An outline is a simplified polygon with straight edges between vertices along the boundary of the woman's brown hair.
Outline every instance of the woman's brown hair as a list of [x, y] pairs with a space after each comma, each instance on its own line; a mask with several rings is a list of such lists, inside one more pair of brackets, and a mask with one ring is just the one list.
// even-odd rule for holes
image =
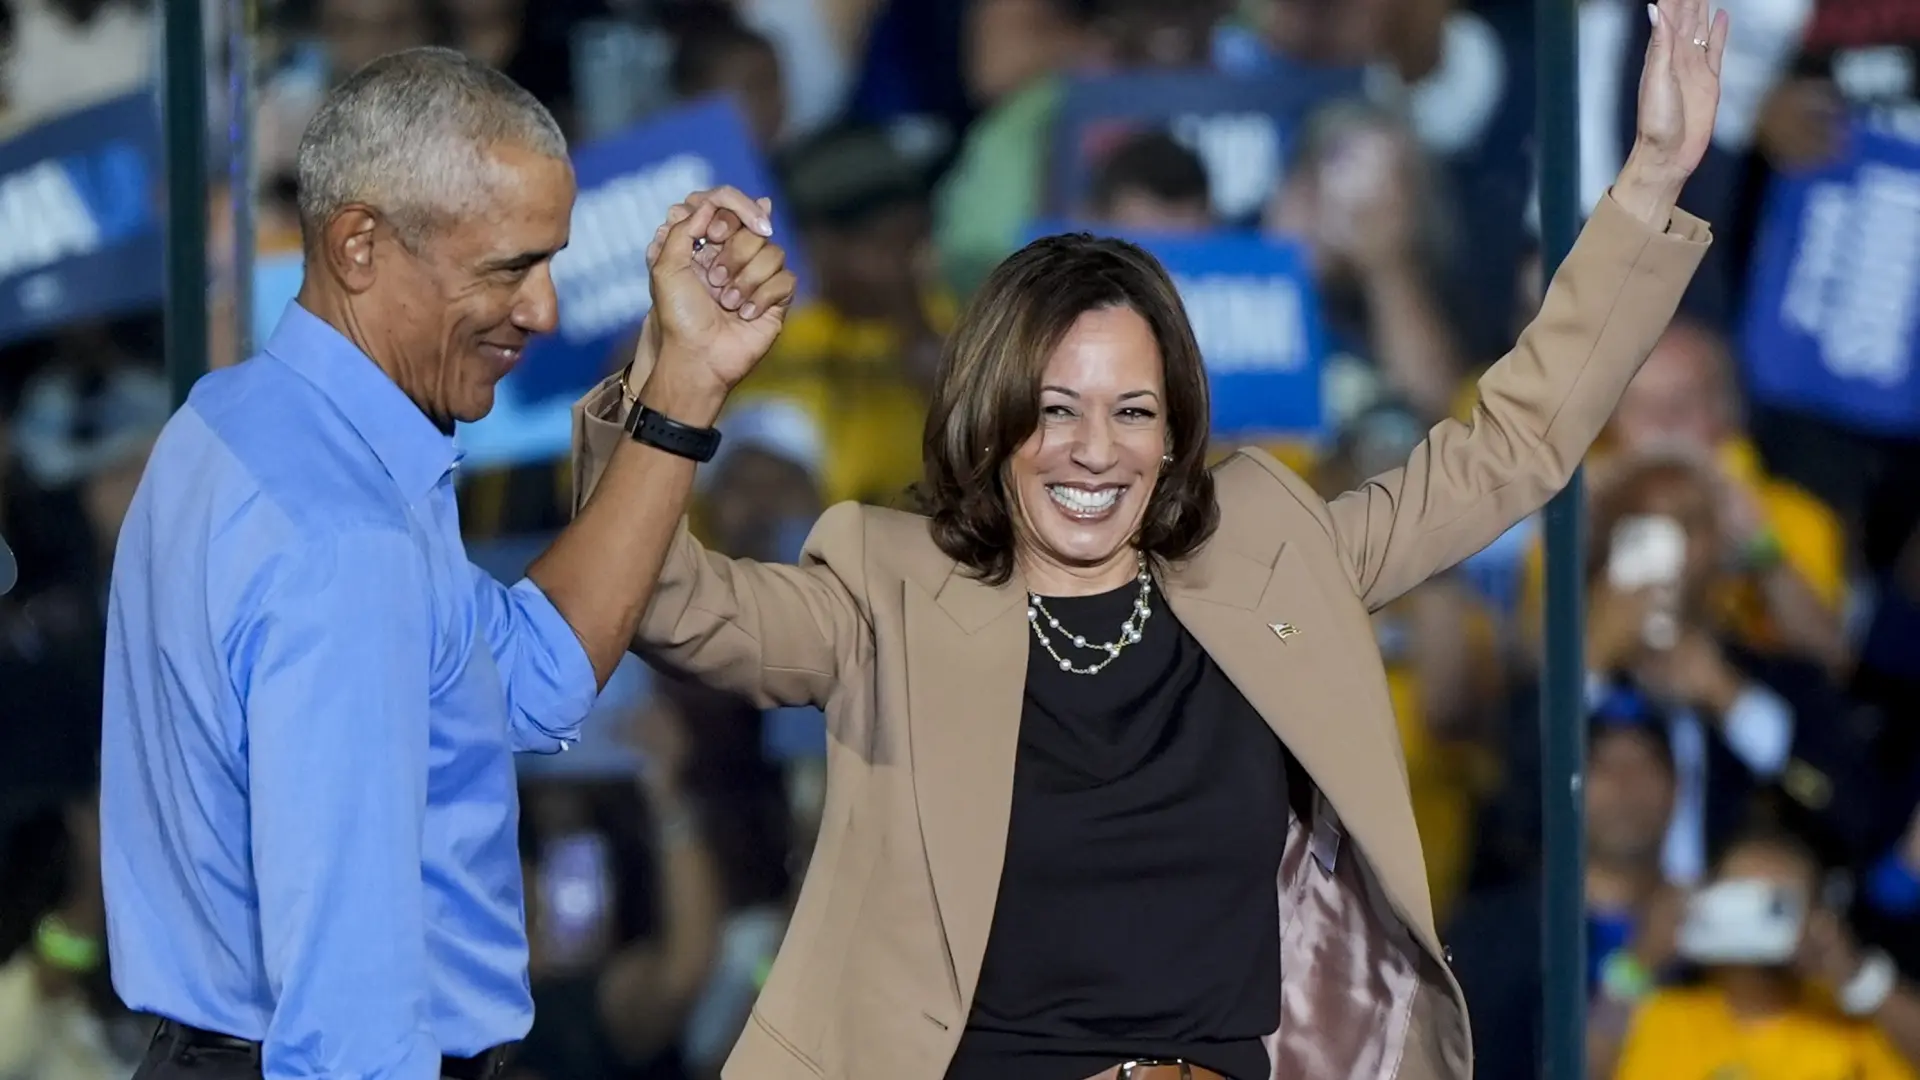
[[1210, 409], [1205, 371], [1197, 342], [1173, 281], [1154, 257], [1132, 243], [1080, 233], [1038, 239], [998, 265], [970, 302], [945, 345], [924, 435], [925, 481], [914, 490], [918, 508], [930, 517], [932, 537], [943, 552], [990, 584], [1006, 583], [1014, 569], [1015, 517], [1003, 480], [1005, 463], [1038, 427], [1041, 378], [1048, 360], [1080, 315], [1122, 306], [1140, 314], [1152, 331], [1163, 363], [1170, 462], [1164, 467], [1143, 518], [1137, 544], [1151, 557], [1164, 563], [1189, 556], [1213, 533], [1219, 519], [1212, 478], [1206, 464]]

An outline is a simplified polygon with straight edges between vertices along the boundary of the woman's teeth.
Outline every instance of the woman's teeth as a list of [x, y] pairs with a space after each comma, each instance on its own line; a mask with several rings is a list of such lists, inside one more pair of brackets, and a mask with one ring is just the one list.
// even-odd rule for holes
[[1050, 485], [1047, 489], [1051, 498], [1061, 507], [1076, 515], [1095, 515], [1111, 509], [1125, 489], [1121, 487], [1110, 487], [1093, 490], [1064, 485]]

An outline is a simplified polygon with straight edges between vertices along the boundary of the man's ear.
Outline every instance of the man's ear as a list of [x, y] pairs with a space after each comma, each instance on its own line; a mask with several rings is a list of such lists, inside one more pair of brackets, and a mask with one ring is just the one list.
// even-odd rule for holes
[[371, 289], [375, 282], [375, 247], [377, 242], [394, 243], [390, 233], [380, 236], [378, 228], [379, 218], [370, 207], [351, 203], [333, 215], [326, 223], [322, 232], [320, 257], [327, 269], [346, 291], [352, 294], [361, 294]]

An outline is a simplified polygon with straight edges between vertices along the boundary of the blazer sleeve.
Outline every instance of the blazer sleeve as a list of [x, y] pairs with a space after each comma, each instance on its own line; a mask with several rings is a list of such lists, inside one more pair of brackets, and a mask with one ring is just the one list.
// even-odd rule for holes
[[1402, 467], [1375, 477], [1329, 503], [1324, 521], [1344, 561], [1353, 588], [1371, 611], [1379, 609], [1421, 583], [1478, 551], [1540, 507], [1567, 484], [1676, 310], [1712, 239], [1705, 222], [1677, 209], [1664, 233], [1633, 216], [1607, 195], [1590, 218], [1548, 289], [1541, 309], [1509, 352], [1478, 380], [1478, 401], [1465, 421], [1449, 420], [1434, 427]]
[[[760, 708], [808, 705], [825, 706], [841, 674], [870, 645], [871, 633], [864, 613], [864, 513], [856, 503], [843, 503], [828, 509], [811, 531], [798, 566], [729, 558], [704, 548], [682, 518], [632, 646], [636, 654], [714, 687], [750, 699]], [[608, 378], [574, 405], [573, 466], [574, 513], [584, 505], [624, 434], [627, 405], [617, 378]]]

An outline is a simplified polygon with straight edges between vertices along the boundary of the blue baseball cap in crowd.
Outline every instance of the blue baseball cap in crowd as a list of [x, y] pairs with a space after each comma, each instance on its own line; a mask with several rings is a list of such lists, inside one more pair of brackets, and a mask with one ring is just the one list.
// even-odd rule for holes
[[1590, 705], [1587, 718], [1589, 739], [1594, 739], [1611, 732], [1634, 732], [1644, 737], [1670, 769], [1673, 764], [1671, 713], [1639, 687], [1627, 682], [1618, 681], [1609, 685]]

